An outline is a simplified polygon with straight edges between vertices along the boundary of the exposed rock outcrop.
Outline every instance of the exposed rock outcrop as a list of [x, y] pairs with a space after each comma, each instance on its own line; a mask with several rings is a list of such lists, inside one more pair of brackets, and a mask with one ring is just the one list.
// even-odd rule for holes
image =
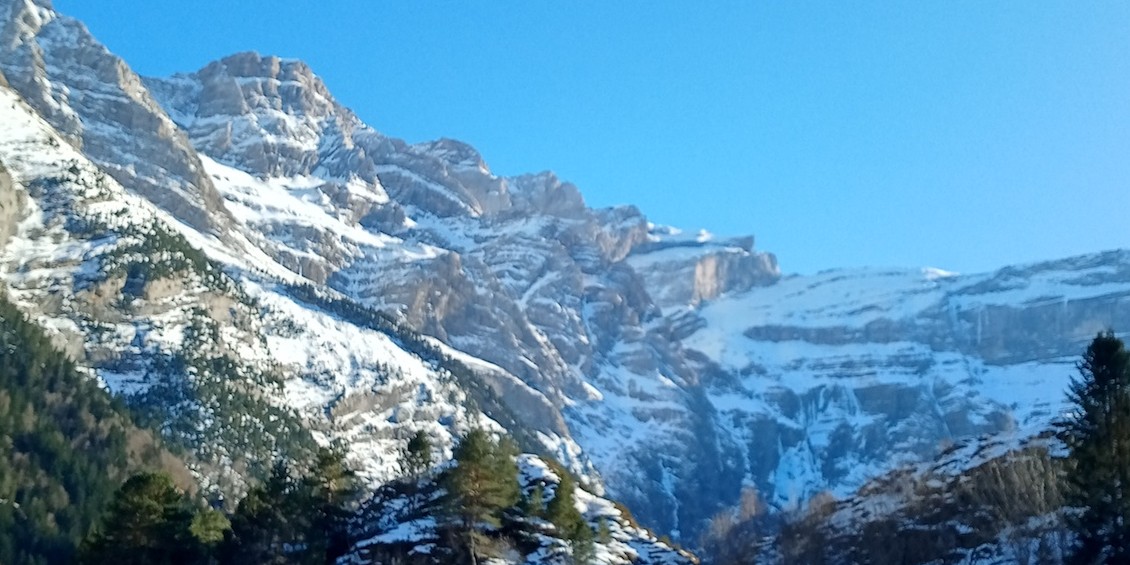
[[220, 234], [231, 223], [221, 199], [206, 174], [194, 148], [142, 85], [140, 77], [93, 38], [80, 22], [54, 12], [48, 0], [0, 0], [0, 67], [11, 86], [62, 135], [126, 187], [141, 194], [181, 220], [205, 232]]

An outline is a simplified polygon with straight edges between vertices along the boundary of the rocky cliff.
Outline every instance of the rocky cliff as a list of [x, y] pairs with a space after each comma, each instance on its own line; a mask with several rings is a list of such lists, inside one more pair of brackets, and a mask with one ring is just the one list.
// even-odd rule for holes
[[145, 196], [175, 217], [205, 232], [218, 232], [228, 224], [221, 200], [208, 178], [193, 147], [154, 100], [128, 65], [97, 42], [80, 22], [54, 12], [48, 0], [0, 0], [0, 69], [15, 90], [68, 141], [124, 186]]
[[1032, 435], [1056, 414], [1074, 356], [1099, 328], [1130, 326], [1130, 255], [1118, 251], [961, 276], [934, 270], [842, 270], [782, 278], [775, 257], [754, 247], [753, 238], [721, 238], [654, 225], [635, 207], [590, 209], [576, 187], [548, 172], [510, 177], [495, 175], [475, 148], [450, 139], [413, 144], [381, 134], [336, 100], [310, 67], [301, 62], [244, 52], [174, 77], [140, 79], [75, 21], [58, 14], [43, 0], [0, 0], [0, 68], [12, 88], [0, 87], [0, 158], [12, 180], [0, 185], [0, 276], [12, 297], [102, 381], [197, 455], [201, 480], [232, 490], [273, 452], [301, 452], [315, 442], [344, 441], [363, 475], [376, 485], [397, 475], [393, 456], [415, 430], [425, 430], [448, 456], [453, 438], [473, 424], [507, 429], [532, 450], [553, 454], [584, 479], [589, 489], [624, 500], [646, 525], [693, 542], [708, 517], [737, 501], [743, 486], [756, 486], [779, 508], [799, 504], [822, 489], [844, 494], [897, 465], [930, 457], [952, 440], [984, 434]]

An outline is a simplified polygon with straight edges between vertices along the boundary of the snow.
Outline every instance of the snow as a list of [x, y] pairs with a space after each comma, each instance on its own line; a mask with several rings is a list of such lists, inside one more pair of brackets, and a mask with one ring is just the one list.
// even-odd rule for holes
[[[768, 494], [783, 506], [794, 505], [825, 487], [843, 497], [873, 477], [904, 464], [928, 460], [934, 451], [914, 438], [935, 433], [913, 428], [929, 422], [912, 413], [901, 423], [863, 409], [856, 396], [885, 386], [910, 392], [917, 399], [933, 399], [935, 414], [961, 414], [971, 427], [993, 428], [1004, 413], [1011, 420], [1004, 434], [1018, 441], [1040, 434], [1065, 408], [1065, 394], [1076, 357], [1049, 356], [1016, 362], [986, 361], [974, 350], [964, 350], [958, 345], [909, 338], [929, 336], [922, 328], [949, 311], [954, 320], [962, 310], [995, 307], [1017, 310], [1130, 293], [1130, 287], [1117, 264], [1086, 257], [1068, 261], [1035, 265], [979, 275], [960, 275], [936, 269], [904, 270], [861, 269], [828, 271], [811, 276], [785, 278], [775, 285], [721, 297], [689, 312], [699, 320], [694, 333], [683, 340], [683, 346], [704, 356], [736, 380], [712, 388], [708, 395], [730, 437], [748, 437], [747, 421], [761, 417], [798, 432], [803, 442], [777, 446], [779, 461], [770, 478], [775, 491]], [[846, 429], [859, 436], [875, 426], [892, 435], [905, 426], [907, 442], [894, 444], [878, 459], [850, 453], [836, 464], [841, 475], [830, 485], [820, 465], [833, 435]], [[896, 331], [864, 331], [873, 324], [894, 324]], [[778, 400], [783, 396], [802, 400], [799, 411]], [[955, 330], [970, 332], [970, 343], [980, 340], [979, 327]]]
[[[574, 491], [576, 508], [594, 531], [602, 526], [608, 530], [608, 540], [594, 540], [592, 565], [627, 565], [635, 563], [679, 565], [689, 564], [691, 560], [658, 540], [653, 533], [634, 524], [610, 501], [581, 487]], [[362, 560], [365, 549], [386, 544], [414, 544], [408, 553], [430, 553], [436, 546], [438, 524], [433, 517], [414, 517], [407, 510], [414, 506], [405, 495], [398, 498], [382, 500], [380, 516], [364, 540], [354, 544], [349, 555], [341, 563], [352, 563]], [[526, 523], [536, 527], [527, 538], [538, 542], [538, 546], [525, 555], [512, 552], [502, 557], [483, 561], [502, 565], [560, 565], [571, 562], [572, 549], [566, 541], [555, 536], [553, 525], [543, 520], [526, 517]], [[541, 457], [530, 454], [520, 454], [517, 459], [519, 485], [526, 494], [534, 489], [535, 485], [542, 486], [546, 497], [552, 497], [560, 478]]]
[[[509, 216], [483, 214], [446, 175], [451, 171], [503, 183], [459, 145], [416, 146], [371, 162], [390, 188], [430, 191], [460, 212], [445, 218], [405, 204], [406, 220], [385, 233], [358, 222], [368, 206], [395, 205], [381, 180], [327, 173], [333, 153], [363, 138], [387, 141], [336, 106], [325, 114], [274, 109], [263, 103], [263, 88], [310, 86], [300, 81], [242, 77], [236, 79], [257, 105], [247, 115], [198, 118], [183, 104], [167, 104], [174, 118], [209, 147], [227, 138], [233, 145], [200, 161], [235, 222], [222, 233], [202, 233], [125, 190], [86, 160], [9, 90], [0, 88], [0, 154], [20, 186], [45, 178], [67, 178], [51, 197], [32, 198], [13, 238], [0, 253], [0, 275], [11, 296], [60, 340], [90, 332], [68, 302], [97, 272], [98, 258], [120, 241], [75, 239], [61, 225], [76, 209], [120, 226], [157, 222], [171, 227], [237, 279], [236, 288], [255, 300], [249, 327], [223, 326], [218, 335], [230, 354], [281, 379], [280, 386], [262, 391], [269, 402], [299, 411], [323, 441], [345, 440], [365, 479], [377, 484], [396, 475], [394, 454], [416, 430], [424, 430], [446, 456], [459, 433], [472, 425], [498, 426], [467, 406], [467, 397], [442, 371], [400, 348], [391, 336], [355, 325], [290, 297], [279, 283], [320, 282], [331, 276], [334, 288], [373, 307], [410, 309], [388, 297], [390, 287], [409, 295], [440, 258], [460, 267], [457, 282], [473, 289], [467, 305], [502, 304], [483, 325], [493, 330], [512, 320], [529, 344], [482, 334], [447, 334], [446, 319], [421, 322], [445, 336], [440, 349], [481, 375], [519, 392], [555, 418], [563, 414], [573, 436], [536, 431], [537, 438], [595, 491], [602, 486], [589, 459], [620, 488], [640, 485], [628, 452], [675, 453], [698, 440], [690, 436], [687, 396], [715, 368], [722, 383], [705, 383], [706, 398], [718, 415], [719, 431], [740, 448], [743, 461], [755, 460], [750, 422], [764, 417], [802, 439], [778, 445], [772, 474], [777, 502], [793, 505], [820, 488], [846, 492], [879, 472], [926, 455], [911, 433], [926, 421], [919, 414], [891, 423], [861, 405], [866, 391], [889, 385], [921, 391], [923, 412], [962, 413], [975, 428], [1007, 414], [1017, 439], [1035, 434], [1063, 409], [1062, 394], [1074, 359], [1058, 357], [994, 364], [952, 344], [918, 338], [903, 330], [940, 311], [952, 317], [999, 308], [1055, 307], [1098, 297], [1130, 296], [1124, 259], [1026, 266], [989, 274], [961, 275], [940, 269], [851, 269], [781, 279], [777, 284], [723, 297], [659, 320], [613, 322], [614, 329], [594, 327], [600, 307], [591, 297], [614, 287], [601, 274], [619, 231], [639, 234], [639, 213], [552, 219], [531, 210]], [[206, 289], [189, 283], [182, 294], [137, 307], [154, 310], [102, 328], [106, 347], [137, 355], [176, 350]], [[623, 261], [639, 275], [718, 253], [750, 254], [749, 242], [648, 224], [647, 241]], [[834, 464], [841, 476], [829, 485], [820, 460], [844, 426], [854, 433], [886, 427], [893, 445], [877, 459], [855, 451]], [[322, 160], [289, 168], [305, 174], [258, 177], [238, 169], [240, 153], [262, 146], [292, 149]], [[140, 83], [82, 93], [54, 83], [55, 108], [72, 116], [68, 95], [104, 100], [146, 95]], [[127, 367], [100, 368], [96, 374], [115, 393], [133, 395], [147, 389], [145, 372]], [[200, 84], [184, 76], [154, 83], [164, 92], [193, 99]], [[657, 336], [666, 335], [676, 315], [697, 331], [665, 351]], [[130, 131], [94, 121], [83, 127], [103, 140], [130, 142]], [[564, 255], [554, 255], [561, 243], [543, 234], [579, 227], [584, 239]], [[122, 152], [107, 167], [152, 173], [137, 156]], [[67, 46], [75, 30], [60, 26], [39, 41]], [[149, 179], [190, 199], [200, 197], [187, 183]], [[566, 362], [554, 342], [574, 339], [580, 352]], [[453, 164], [441, 174], [412, 164], [416, 158]], [[675, 476], [665, 471], [655, 492], [673, 496]], [[336, 105], [318, 88], [305, 89], [314, 105]], [[55, 15], [39, 8], [27, 24], [36, 28]], [[333, 131], [332, 119], [350, 120], [351, 133]], [[596, 499], [585, 503], [586, 515], [606, 511]], [[46, 297], [62, 297], [59, 311], [47, 311]], [[896, 327], [879, 338], [865, 330]], [[782, 396], [797, 399], [795, 410], [782, 405]], [[426, 315], [439, 304], [424, 296]], [[514, 374], [537, 375], [528, 384]], [[625, 291], [610, 301], [633, 300]], [[778, 331], [785, 337], [754, 339]]]
[[713, 333], [731, 335], [740, 334], [747, 328], [754, 326], [790, 326], [806, 328], [832, 326], [858, 328], [878, 319], [901, 320], [912, 316], [937, 303], [944, 293], [949, 280], [928, 275], [920, 271], [884, 271], [859, 270], [825, 272], [809, 277], [792, 276], [784, 278], [774, 285], [756, 288], [742, 295], [724, 298], [704, 306], [700, 313]]

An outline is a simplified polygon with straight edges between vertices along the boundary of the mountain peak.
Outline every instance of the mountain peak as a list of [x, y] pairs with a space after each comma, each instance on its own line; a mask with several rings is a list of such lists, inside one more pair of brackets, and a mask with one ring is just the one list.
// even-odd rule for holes
[[80, 21], [57, 14], [48, 0], [0, 0], [0, 70], [14, 90], [71, 143], [79, 148], [124, 186], [149, 198], [189, 225], [214, 233], [227, 223], [228, 217], [211, 181], [201, 173], [202, 166], [196, 153], [165, 112], [142, 86], [140, 78], [118, 57], [97, 41]]
[[489, 170], [480, 152], [472, 146], [464, 142], [449, 138], [441, 138], [436, 140], [417, 144], [412, 147], [416, 150], [440, 158], [455, 167], [474, 169], [489, 173]]
[[275, 55], [264, 55], [254, 51], [245, 51], [232, 54], [210, 63], [196, 73], [206, 75], [220, 74], [236, 78], [265, 79], [271, 79], [283, 81], [301, 81], [308, 84], [317, 84], [321, 90], [325, 90], [325, 85], [308, 64], [301, 60], [280, 57]]
[[309, 174], [320, 163], [319, 152], [327, 144], [348, 147], [354, 145], [354, 133], [377, 134], [364, 127], [354, 115], [335, 101], [324, 83], [305, 62], [250, 51], [233, 54], [208, 64], [194, 73], [178, 74], [168, 78], [146, 78], [146, 84], [178, 124], [187, 131], [194, 144], [219, 161], [261, 176], [297, 176]]

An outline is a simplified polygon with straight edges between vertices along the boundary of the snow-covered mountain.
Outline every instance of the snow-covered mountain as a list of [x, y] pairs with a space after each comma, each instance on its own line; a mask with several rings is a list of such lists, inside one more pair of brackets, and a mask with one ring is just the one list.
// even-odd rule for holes
[[774, 256], [756, 249], [752, 237], [728, 239], [653, 225], [636, 208], [589, 209], [577, 188], [548, 172], [512, 177], [496, 176], [474, 148], [450, 139], [410, 145], [361, 122], [303, 62], [243, 52], [173, 78], [140, 78], [74, 20], [57, 14], [46, 0], [0, 1], [0, 164], [0, 277], [8, 294], [99, 379], [192, 453], [200, 479], [222, 490], [239, 490], [247, 474], [274, 456], [337, 440], [374, 486], [396, 476], [395, 455], [416, 430], [426, 431], [445, 457], [458, 434], [474, 425], [507, 430], [529, 450], [552, 455], [582, 477], [590, 491], [624, 501], [646, 525], [693, 543], [709, 516], [738, 501], [742, 487], [755, 486], [780, 508], [798, 504], [822, 489], [845, 495], [900, 464], [931, 459], [949, 441], [988, 433], [1019, 440], [1042, 430], [1058, 411], [1074, 359], [1097, 330], [1130, 326], [1130, 252], [1117, 251], [964, 276], [933, 270], [845, 270], [782, 278]]
[[707, 396], [730, 434], [739, 439], [755, 485], [769, 485], [777, 503], [789, 504], [828, 487], [842, 496], [897, 462], [927, 461], [952, 440], [988, 434], [1006, 434], [1020, 439], [1040, 432], [1063, 410], [1067, 385], [1079, 354], [1099, 330], [1124, 327], [1130, 319], [1130, 252], [1118, 251], [999, 270], [995, 273], [963, 276], [930, 269], [898, 271], [830, 271], [808, 277], [788, 277], [769, 288], [725, 297], [696, 310], [697, 324], [681, 342], [696, 357], [707, 380]]

